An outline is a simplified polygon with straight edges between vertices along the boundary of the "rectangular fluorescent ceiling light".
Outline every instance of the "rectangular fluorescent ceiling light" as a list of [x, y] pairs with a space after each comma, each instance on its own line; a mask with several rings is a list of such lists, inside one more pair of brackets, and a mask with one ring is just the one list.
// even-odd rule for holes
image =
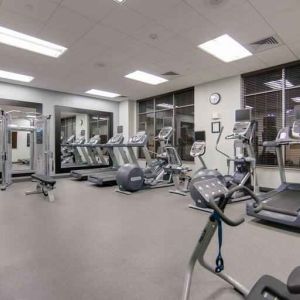
[[[272, 89], [282, 89], [283, 85], [283, 83], [282, 79], [278, 79], [280, 80], [276, 80], [264, 83], [264, 84]], [[294, 86], [290, 81], [286, 80], [285, 81], [285, 87], [288, 88], [294, 87]]]
[[300, 103], [300, 97], [293, 97], [295, 98], [291, 98], [294, 102], [299, 103]]
[[110, 98], [113, 98], [121, 96], [120, 94], [109, 92], [101, 90], [96, 89], [92, 89], [85, 92], [88, 94], [99, 96]]
[[27, 82], [31, 82], [34, 78], [34, 77], [21, 74], [10, 72], [2, 70], [0, 70], [0, 78], [16, 81]]
[[23, 49], [37, 53], [56, 58], [63, 54], [68, 48], [43, 40], [13, 30], [0, 26], [0, 43]]
[[168, 81], [168, 80], [158, 76], [152, 74], [137, 70], [137, 71], [131, 73], [124, 76], [127, 78], [153, 85], [157, 85], [165, 82]]
[[214, 39], [199, 45], [198, 46], [199, 48], [221, 60], [228, 63], [237, 60], [247, 57], [252, 55], [252, 53], [250, 52], [239, 43], [227, 34], [218, 37]]
[[120, 4], [122, 4], [126, 2], [126, 0], [112, 0]]

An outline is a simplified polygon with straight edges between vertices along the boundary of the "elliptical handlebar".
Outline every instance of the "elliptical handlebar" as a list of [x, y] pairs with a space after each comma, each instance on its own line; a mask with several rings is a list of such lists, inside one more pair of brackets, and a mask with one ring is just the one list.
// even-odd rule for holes
[[230, 156], [224, 152], [219, 149], [218, 146], [224, 129], [224, 126], [222, 126], [219, 133], [218, 137], [216, 141], [216, 145], [215, 147], [216, 151], [220, 153], [226, 157], [226, 158], [230, 158]]
[[220, 198], [224, 198], [225, 202], [224, 207], [226, 206], [229, 200], [235, 192], [239, 191], [243, 191], [246, 195], [247, 194], [255, 201], [256, 205], [255, 211], [258, 212], [262, 210], [263, 209], [263, 205], [257, 196], [248, 188], [244, 186], [236, 186], [230, 190], [226, 193], [223, 192], [217, 193], [210, 197], [209, 200], [208, 206], [210, 206], [213, 210], [217, 212], [222, 220], [228, 225], [233, 227], [241, 224], [246, 220], [242, 217], [240, 218], [235, 220], [230, 218], [224, 214], [224, 212], [218, 205], [216, 201], [216, 199]]

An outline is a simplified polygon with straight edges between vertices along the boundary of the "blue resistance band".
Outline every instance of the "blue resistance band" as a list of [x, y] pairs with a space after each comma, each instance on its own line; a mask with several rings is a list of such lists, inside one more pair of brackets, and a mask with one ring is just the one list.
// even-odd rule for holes
[[221, 249], [222, 251], [223, 234], [222, 225], [222, 221], [220, 215], [216, 212], [214, 212], [212, 216], [214, 220], [218, 221], [217, 222], [218, 230], [218, 252], [219, 250], [216, 260], [216, 265], [215, 272], [218, 273], [222, 272], [224, 269], [224, 261], [223, 259]]

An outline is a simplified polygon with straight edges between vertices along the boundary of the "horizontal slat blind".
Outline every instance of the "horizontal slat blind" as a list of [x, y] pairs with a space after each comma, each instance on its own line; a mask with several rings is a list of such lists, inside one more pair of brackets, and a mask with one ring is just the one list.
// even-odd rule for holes
[[275, 70], [273, 71], [265, 72], [261, 74], [257, 74], [243, 77], [243, 84], [244, 106], [252, 107], [252, 114], [253, 118], [257, 123], [257, 130], [254, 148], [256, 154], [257, 164], [270, 165], [272, 166], [277, 165], [277, 160], [275, 150], [270, 148], [263, 148], [263, 141], [270, 141], [275, 139], [278, 131], [282, 126], [282, 93], [281, 89], [282, 85], [282, 70]]

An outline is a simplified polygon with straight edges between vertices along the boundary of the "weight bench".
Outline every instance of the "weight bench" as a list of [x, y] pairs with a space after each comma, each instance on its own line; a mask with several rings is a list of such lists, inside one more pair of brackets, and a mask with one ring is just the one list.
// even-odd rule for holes
[[38, 194], [44, 194], [45, 197], [48, 197], [49, 201], [49, 202], [53, 202], [55, 200], [53, 192], [54, 187], [55, 189], [56, 180], [49, 176], [38, 174], [35, 174], [31, 175], [32, 180], [37, 182], [36, 190], [35, 191], [31, 191], [25, 192], [25, 195]]

